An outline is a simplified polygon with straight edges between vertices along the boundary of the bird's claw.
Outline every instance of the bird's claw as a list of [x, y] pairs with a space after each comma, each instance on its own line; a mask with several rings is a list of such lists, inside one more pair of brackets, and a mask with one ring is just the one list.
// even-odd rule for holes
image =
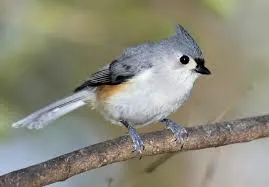
[[144, 150], [144, 144], [141, 138], [137, 132], [134, 127], [130, 126], [129, 125], [128, 131], [129, 129], [129, 134], [132, 140], [133, 144], [134, 152], [140, 153], [138, 154], [141, 155], [143, 150]]
[[176, 141], [178, 141], [182, 144], [184, 143], [184, 139], [188, 136], [188, 134], [187, 130], [179, 125], [168, 119], [163, 119], [165, 120], [160, 121], [166, 124], [166, 128], [170, 130], [171, 130], [171, 131], [174, 135], [176, 137]]
[[168, 127], [168, 129], [170, 129], [175, 136], [176, 137], [176, 141], [178, 141], [182, 144], [184, 143], [184, 139], [188, 136], [188, 133], [186, 129], [181, 127], [176, 124], [175, 124], [172, 126]]

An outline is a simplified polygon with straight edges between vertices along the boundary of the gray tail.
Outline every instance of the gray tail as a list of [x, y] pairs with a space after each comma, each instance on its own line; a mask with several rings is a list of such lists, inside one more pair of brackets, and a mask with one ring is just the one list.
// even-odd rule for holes
[[57, 119], [72, 111], [85, 105], [88, 101], [92, 99], [92, 92], [89, 90], [83, 90], [63, 99], [49, 105], [31, 114], [25, 118], [16, 122], [12, 124], [12, 127], [17, 128], [22, 127], [26, 127], [30, 129], [39, 129], [47, 125]]

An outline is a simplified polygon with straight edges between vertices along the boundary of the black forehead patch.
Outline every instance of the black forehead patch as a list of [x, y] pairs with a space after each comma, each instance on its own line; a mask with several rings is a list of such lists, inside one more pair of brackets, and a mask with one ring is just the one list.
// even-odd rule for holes
[[204, 66], [205, 60], [202, 58], [196, 58], [194, 59], [198, 66], [199, 65]]

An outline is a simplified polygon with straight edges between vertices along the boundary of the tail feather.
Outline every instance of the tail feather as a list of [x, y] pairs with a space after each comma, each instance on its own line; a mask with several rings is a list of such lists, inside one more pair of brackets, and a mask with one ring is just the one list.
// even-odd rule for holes
[[16, 122], [12, 124], [12, 127], [17, 128], [22, 127], [26, 127], [30, 129], [39, 129], [47, 125], [53, 121], [76, 109], [81, 107], [88, 103], [85, 102], [91, 99], [92, 92], [85, 90], [76, 93], [70, 96], [51, 104], [31, 114], [25, 118]]

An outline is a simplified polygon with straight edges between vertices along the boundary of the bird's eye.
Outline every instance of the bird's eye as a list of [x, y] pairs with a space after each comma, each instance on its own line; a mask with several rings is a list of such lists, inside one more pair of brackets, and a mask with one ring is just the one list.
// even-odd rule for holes
[[188, 64], [190, 60], [188, 56], [184, 55], [180, 58], [180, 62], [185, 65], [186, 64]]

